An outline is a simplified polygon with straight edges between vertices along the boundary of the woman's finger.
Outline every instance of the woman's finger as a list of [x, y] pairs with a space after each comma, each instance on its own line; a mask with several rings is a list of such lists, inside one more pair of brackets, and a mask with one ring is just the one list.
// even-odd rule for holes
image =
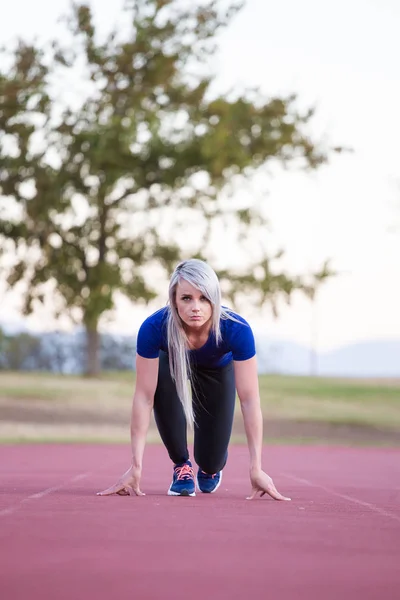
[[260, 498], [267, 494], [274, 499], [280, 501], [291, 501], [291, 498], [283, 496], [276, 488], [272, 480], [271, 480], [268, 485], [264, 486], [258, 485], [252, 487], [252, 494], [246, 499], [250, 500], [254, 499], [258, 492], [260, 492]]
[[112, 486], [103, 491], [97, 493], [98, 496], [104, 496], [111, 495], [115, 493], [118, 493], [126, 487], [120, 484], [116, 484]]
[[141, 491], [139, 487], [135, 488], [135, 489], [131, 486], [126, 484], [118, 483], [105, 490], [96, 494], [99, 496], [106, 496], [110, 495], [115, 494], [123, 496], [144, 496], [145, 494]]
[[260, 493], [260, 497], [262, 497], [266, 494], [267, 494], [274, 499], [280, 501], [291, 501], [291, 498], [283, 496], [283, 495], [279, 493], [276, 489], [272, 490], [273, 489], [268, 489], [264, 490], [259, 488], [255, 489], [253, 488], [251, 496], [247, 497], [248, 500], [252, 500], [256, 496], [259, 491]]
[[281, 501], [291, 501], [291, 498], [287, 497], [284, 496], [277, 491], [275, 487], [273, 489], [265, 490], [262, 491], [261, 496], [262, 496], [266, 493], [268, 493], [273, 499]]
[[251, 495], [246, 498], [247, 500], [251, 500], [254, 499], [254, 498], [260, 490], [258, 488], [254, 488], [253, 486], [252, 490]]
[[125, 485], [122, 489], [116, 492], [119, 495], [125, 496], [129, 495], [130, 496], [143, 496], [145, 495], [140, 489], [138, 486], [134, 487], [130, 485]]
[[271, 480], [270, 484], [267, 489], [262, 491], [269, 493], [270, 496], [277, 500], [284, 501], [291, 501], [291, 498], [283, 496], [276, 488], [272, 480]]

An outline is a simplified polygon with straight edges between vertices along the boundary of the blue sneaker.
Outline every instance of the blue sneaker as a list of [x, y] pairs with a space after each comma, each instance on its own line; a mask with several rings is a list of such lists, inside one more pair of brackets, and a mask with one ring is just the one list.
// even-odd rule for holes
[[203, 471], [200, 468], [197, 474], [197, 486], [200, 491], [204, 493], [213, 493], [217, 490], [221, 483], [222, 479], [222, 470], [215, 474], [208, 474]]
[[173, 480], [170, 487], [168, 491], [168, 495], [175, 496], [195, 496], [195, 490], [194, 473], [190, 459], [184, 463], [179, 464], [175, 465], [174, 469]]

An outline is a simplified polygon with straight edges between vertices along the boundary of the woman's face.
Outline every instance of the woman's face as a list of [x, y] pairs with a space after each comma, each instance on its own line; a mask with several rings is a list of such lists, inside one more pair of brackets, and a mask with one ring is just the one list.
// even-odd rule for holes
[[182, 279], [177, 283], [175, 299], [177, 311], [185, 326], [185, 329], [190, 329], [194, 331], [199, 330], [209, 322], [212, 316], [212, 307], [209, 301], [202, 293], [202, 292], [183, 279]]

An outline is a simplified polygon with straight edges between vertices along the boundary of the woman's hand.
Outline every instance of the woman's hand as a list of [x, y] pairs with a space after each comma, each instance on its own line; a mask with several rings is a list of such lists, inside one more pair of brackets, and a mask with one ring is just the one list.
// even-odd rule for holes
[[290, 501], [291, 498], [286, 497], [279, 493], [276, 488], [271, 477], [266, 474], [265, 472], [260, 469], [250, 469], [250, 477], [252, 488], [252, 493], [247, 499], [252, 500], [259, 491], [261, 496], [267, 494], [276, 500], [285, 501]]
[[135, 496], [144, 496], [145, 494], [140, 490], [141, 468], [137, 467], [131, 466], [117, 482], [116, 484], [101, 492], [98, 492], [97, 495], [101, 496], [105, 496], [115, 494], [126, 496], [126, 495]]

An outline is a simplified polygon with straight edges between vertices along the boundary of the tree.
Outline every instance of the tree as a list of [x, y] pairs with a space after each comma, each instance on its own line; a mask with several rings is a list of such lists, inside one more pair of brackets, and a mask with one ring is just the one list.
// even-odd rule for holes
[[41, 358], [40, 360], [41, 345], [40, 338], [26, 333], [21, 333], [14, 335], [5, 336], [4, 353], [4, 368], [16, 371], [19, 370], [37, 370], [40, 366]]
[[6, 354], [7, 342], [7, 337], [5, 333], [1, 327], [0, 328], [0, 370], [5, 369], [7, 366]]
[[[239, 206], [227, 195], [230, 187], [273, 161], [313, 169], [326, 162], [331, 149], [324, 149], [310, 139], [306, 131], [313, 112], [300, 113], [296, 108], [296, 96], [267, 98], [255, 91], [224, 96], [213, 94], [209, 63], [218, 31], [227, 24], [240, 7], [234, 5], [224, 11], [218, 1], [138, 0], [126, 4], [126, 16], [130, 26], [124, 34], [114, 31], [103, 41], [97, 34], [91, 8], [84, 4], [74, 5], [67, 25], [72, 39], [67, 49], [53, 41], [50, 49], [20, 41], [0, 73], [0, 191], [5, 201], [0, 218], [0, 235], [12, 245], [16, 258], [8, 277], [9, 286], [25, 281], [25, 311], [29, 312], [50, 293], [56, 314], [67, 312], [86, 327], [88, 345], [87, 372], [93, 374], [99, 370], [99, 321], [114, 305], [117, 292], [135, 301], [149, 301], [159, 293], [158, 283], [165, 280], [175, 263], [186, 256], [210, 257], [216, 224], [226, 222], [246, 253], [246, 239], [250, 230], [266, 237], [262, 204], [250, 201]], [[296, 288], [311, 293], [317, 282], [330, 274], [325, 265], [310, 279], [289, 276], [278, 270], [280, 254], [271, 257], [260, 239], [244, 273], [225, 266], [219, 270], [224, 292], [234, 300], [240, 290], [253, 291], [255, 300], [275, 302], [280, 295], [289, 299]], [[69, 104], [56, 97], [57, 85], [80, 73], [85, 96]]]

